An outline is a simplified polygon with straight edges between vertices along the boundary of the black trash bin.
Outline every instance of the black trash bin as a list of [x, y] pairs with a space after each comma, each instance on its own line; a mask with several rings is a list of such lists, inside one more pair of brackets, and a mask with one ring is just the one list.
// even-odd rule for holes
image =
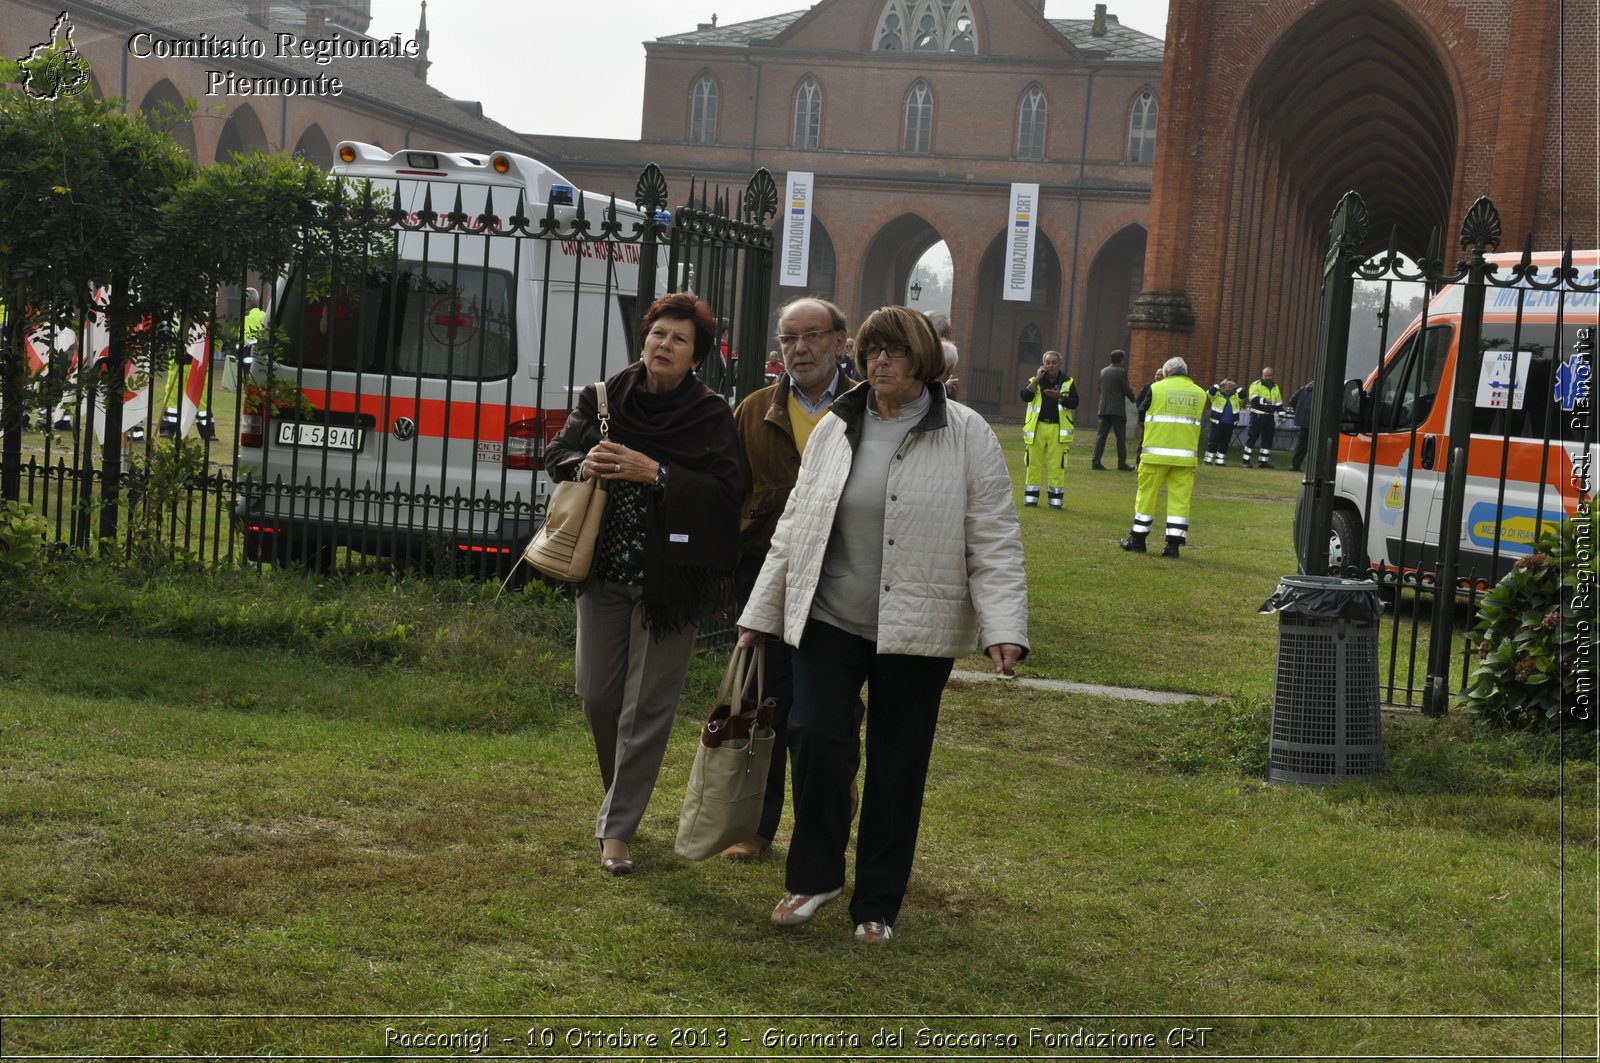
[[1366, 580], [1297, 575], [1285, 577], [1259, 612], [1280, 614], [1280, 630], [1267, 771], [1267, 781], [1319, 784], [1346, 778], [1375, 776], [1382, 772], [1381, 712], [1378, 690], [1378, 621], [1383, 608], [1376, 584]]

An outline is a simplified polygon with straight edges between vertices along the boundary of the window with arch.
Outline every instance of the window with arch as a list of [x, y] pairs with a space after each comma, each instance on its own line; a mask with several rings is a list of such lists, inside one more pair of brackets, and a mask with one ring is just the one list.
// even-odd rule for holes
[[708, 74], [704, 74], [695, 82], [691, 96], [691, 117], [690, 142], [694, 144], [715, 144], [718, 104], [718, 90], [715, 80]]
[[1150, 89], [1144, 89], [1133, 103], [1130, 116], [1127, 162], [1148, 165], [1153, 163], [1158, 111], [1158, 102]]
[[1035, 366], [1041, 363], [1044, 351], [1044, 343], [1042, 334], [1037, 325], [1030, 323], [1024, 327], [1018, 341], [1018, 360], [1019, 364]]
[[1048, 116], [1048, 102], [1039, 86], [1033, 86], [1024, 96], [1019, 106], [1017, 146], [1017, 155], [1019, 159], [1039, 160], [1044, 158], [1046, 121]]
[[969, 0], [886, 0], [874, 37], [874, 49], [886, 51], [920, 51], [974, 55], [978, 52], [976, 26]]
[[822, 105], [822, 96], [820, 88], [814, 77], [807, 76], [796, 90], [794, 105], [793, 145], [796, 149], [809, 150], [818, 148], [820, 139], [820, 125]]
[[874, 50], [893, 51], [906, 51], [904, 31], [906, 19], [900, 4], [892, 2], [885, 10], [881, 18], [875, 38]]
[[903, 151], [910, 153], [929, 153], [931, 149], [931, 130], [933, 107], [933, 97], [926, 83], [918, 80], [906, 97], [903, 145]]

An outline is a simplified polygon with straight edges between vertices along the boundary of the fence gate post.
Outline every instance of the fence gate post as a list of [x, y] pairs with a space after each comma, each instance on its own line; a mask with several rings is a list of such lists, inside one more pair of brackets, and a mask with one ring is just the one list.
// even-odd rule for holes
[[1445, 507], [1439, 529], [1439, 564], [1435, 577], [1428, 671], [1422, 707], [1427, 715], [1440, 716], [1447, 712], [1450, 695], [1450, 673], [1459, 553], [1472, 420], [1483, 357], [1481, 334], [1488, 271], [1485, 252], [1499, 248], [1501, 233], [1500, 215], [1488, 197], [1480, 197], [1466, 214], [1459, 239], [1467, 255], [1462, 292], [1461, 325], [1451, 403], [1445, 479]]
[[13, 303], [18, 309], [7, 314], [7, 303], [0, 299], [0, 411], [4, 415], [0, 422], [0, 501], [20, 501], [22, 421], [25, 412], [23, 369], [24, 358], [22, 348], [24, 340], [23, 315], [19, 299]]
[[[641, 173], [636, 185], [634, 203], [645, 215], [638, 275], [637, 298], [638, 313], [641, 317], [654, 300], [657, 277], [657, 254], [658, 238], [664, 227], [658, 216], [665, 208], [668, 201], [668, 185], [658, 165], [652, 161]], [[637, 328], [637, 321], [629, 323], [630, 328]]]
[[1358, 262], [1368, 232], [1368, 215], [1362, 198], [1352, 190], [1343, 196], [1330, 221], [1329, 244], [1323, 267], [1322, 300], [1315, 369], [1312, 420], [1300, 429], [1310, 433], [1306, 479], [1301, 484], [1303, 512], [1308, 513], [1297, 555], [1305, 559], [1303, 574], [1328, 575], [1333, 492], [1337, 466], [1338, 429], [1342, 400], [1342, 377], [1349, 337], [1354, 265]]
[[739, 349], [748, 354], [739, 361], [735, 380], [736, 394], [741, 398], [765, 385], [765, 355], [776, 224], [768, 221], [777, 215], [778, 193], [775, 182], [767, 169], [761, 168], [750, 178], [743, 200], [747, 244], [743, 262], [741, 285], [742, 304], [737, 314], [740, 324]]

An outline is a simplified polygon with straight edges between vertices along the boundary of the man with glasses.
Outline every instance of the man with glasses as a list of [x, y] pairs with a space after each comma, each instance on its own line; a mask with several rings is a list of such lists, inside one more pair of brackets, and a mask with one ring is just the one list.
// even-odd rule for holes
[[[845, 316], [831, 301], [803, 296], [781, 307], [777, 335], [785, 371], [776, 382], [747, 396], [735, 409], [735, 424], [750, 470], [749, 492], [741, 509], [740, 557], [735, 574], [735, 587], [741, 611], [767, 555], [774, 530], [796, 481], [802, 453], [811, 434], [838, 394], [851, 388], [838, 369], [847, 339]], [[777, 734], [757, 836], [729, 847], [723, 855], [744, 862], [759, 857], [771, 846], [783, 810], [787, 756], [786, 726], [792, 691], [790, 647], [774, 636], [765, 641], [766, 683], [762, 696], [777, 699], [774, 726]]]

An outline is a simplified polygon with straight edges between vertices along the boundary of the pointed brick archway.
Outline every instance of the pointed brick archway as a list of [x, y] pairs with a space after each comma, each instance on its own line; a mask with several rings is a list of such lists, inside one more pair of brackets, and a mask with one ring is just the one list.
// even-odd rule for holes
[[1002, 272], [1007, 235], [1002, 231], [994, 235], [979, 262], [971, 347], [962, 351], [962, 400], [989, 416], [1020, 415], [1020, 400], [1013, 403], [1022, 381], [1037, 366], [1034, 334], [1044, 349], [1067, 350], [1066, 340], [1062, 334], [1063, 269], [1057, 245], [1047, 230], [1041, 228], [1035, 250], [1032, 278], [1032, 298], [1028, 301], [1004, 301]]
[[252, 107], [244, 105], [237, 108], [228, 118], [219, 137], [214, 162], [230, 162], [234, 154], [246, 154], [253, 149], [268, 151], [271, 147], [261, 122]]
[[[927, 250], [946, 238], [934, 224], [920, 215], [908, 212], [894, 218], [881, 227], [869, 242], [861, 260], [857, 305], [862, 318], [879, 306], [907, 303], [906, 293], [914, 268]], [[958, 275], [953, 283], [961, 283]]]
[[1110, 352], [1117, 349], [1127, 350], [1131, 340], [1128, 318], [1141, 287], [1145, 263], [1147, 233], [1144, 225], [1130, 224], [1115, 232], [1099, 247], [1090, 263], [1080, 315], [1082, 323], [1071, 366], [1080, 395], [1077, 424], [1097, 426], [1099, 395], [1099, 371], [1108, 365]]
[[163, 79], [149, 89], [138, 105], [138, 109], [155, 128], [166, 130], [192, 159], [197, 158], [197, 149], [195, 131], [192, 121], [173, 122], [172, 117], [182, 113], [185, 105], [183, 97], [171, 80]]
[[[1468, 85], [1486, 79], [1494, 64], [1451, 40], [1460, 12], [1434, 0], [1353, 0], [1335, 5], [1293, 0], [1258, 14], [1248, 38], [1229, 38], [1210, 23], [1183, 52], [1168, 55], [1170, 109], [1162, 113], [1161, 149], [1152, 197], [1150, 263], [1132, 319], [1132, 374], [1137, 385], [1168, 357], [1181, 354], [1202, 383], [1226, 375], [1245, 381], [1271, 363], [1288, 389], [1312, 375], [1321, 259], [1330, 215], [1345, 191], [1358, 190], [1371, 210], [1370, 235], [1377, 251], [1394, 231], [1400, 251], [1416, 257], [1425, 253], [1435, 227], [1442, 231], [1447, 253], [1453, 241], [1452, 221], [1464, 211], [1470, 177], [1484, 163], [1469, 134], [1501, 109]], [[1212, 19], [1238, 5], [1211, 1], [1181, 17]]]
[[[837, 254], [830, 230], [820, 217], [813, 217], [809, 241], [809, 253], [807, 269], [807, 282], [804, 287], [780, 285], [781, 271], [775, 268], [768, 303], [770, 309], [767, 332], [769, 348], [775, 345], [779, 312], [785, 304], [798, 298], [813, 297], [839, 303]], [[781, 228], [776, 233], [777, 246], [782, 247], [785, 236]], [[854, 322], [849, 322], [853, 331]]]

